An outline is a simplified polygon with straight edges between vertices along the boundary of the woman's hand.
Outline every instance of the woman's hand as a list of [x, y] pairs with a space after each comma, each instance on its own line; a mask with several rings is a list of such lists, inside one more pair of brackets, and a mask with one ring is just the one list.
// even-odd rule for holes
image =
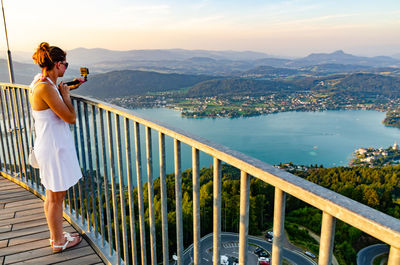
[[74, 81], [78, 80], [80, 82], [77, 84], [69, 86], [69, 89], [72, 90], [77, 88], [86, 81], [84, 79], [80, 79], [76, 78], [72, 81]]
[[60, 92], [63, 97], [65, 96], [69, 96], [70, 88], [70, 87], [66, 85], [62, 80], [58, 86], [58, 88]]

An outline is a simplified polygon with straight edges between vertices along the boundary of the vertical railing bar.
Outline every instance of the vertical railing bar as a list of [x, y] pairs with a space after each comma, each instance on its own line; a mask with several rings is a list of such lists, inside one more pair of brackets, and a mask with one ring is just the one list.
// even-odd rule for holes
[[201, 243], [200, 214], [200, 176], [199, 169], [200, 171], [199, 162], [199, 150], [194, 147], [192, 149], [192, 171], [193, 193], [193, 245], [194, 259], [193, 261], [195, 265], [200, 265], [201, 259], [200, 255], [201, 251]]
[[[34, 124], [32, 122], [33, 118], [32, 115], [31, 108], [29, 100], [29, 90], [24, 90], [26, 105], [27, 103], [27, 116], [28, 120], [27, 124], [29, 128], [28, 129], [27, 134], [29, 141], [28, 139], [27, 143], [31, 143], [31, 146], [28, 145], [28, 152], [34, 145], [34, 127], [33, 129]], [[33, 181], [33, 184], [34, 182], [38, 191], [39, 189], [39, 184], [38, 177], [34, 168], [29, 165], [27, 166], [29, 166]]]
[[394, 248], [396, 247], [391, 246], [390, 249], [388, 259], [387, 265], [396, 265], [400, 264], [400, 249]]
[[273, 234], [274, 240], [273, 238], [272, 255], [272, 265], [278, 265], [282, 264], [283, 241], [284, 237], [284, 227], [285, 213], [286, 197], [286, 193], [276, 187], [275, 188], [274, 214], [273, 227]]
[[2, 96], [1, 98], [4, 109], [2, 107], [3, 120], [4, 128], [4, 132], [6, 137], [7, 145], [6, 143], [9, 160], [9, 171], [11, 174], [12, 170], [12, 160], [13, 158], [11, 150], [12, 144], [9, 142], [13, 139], [9, 139], [9, 133], [7, 129], [7, 125], [6, 121], [7, 119], [9, 123], [8, 106], [8, 104], [6, 100], [6, 89], [8, 88], [4, 88], [3, 91]]
[[[83, 225], [85, 224], [84, 211], [84, 204], [82, 186], [82, 178], [77, 182], [78, 188], [78, 193], [79, 199], [80, 215], [79, 217], [77, 212], [77, 218], [78, 216], [81, 221], [82, 226]], [[81, 141], [81, 133], [78, 134], [78, 128], [81, 132], [82, 128], [79, 122], [79, 118], [78, 119], [78, 124], [75, 124], [74, 129], [74, 133], [76, 141], [75, 140], [77, 154], [79, 162], [80, 161], [82, 161], [81, 154], [80, 150], [82, 150], [82, 145], [80, 145]], [[75, 100], [75, 107], [78, 111], [78, 118], [79, 116], [80, 118], [79, 111], [80, 102]]]
[[248, 264], [248, 237], [249, 215], [249, 200], [250, 180], [250, 176], [245, 172], [241, 170], [240, 191], [240, 217], [239, 240], [239, 264]]
[[22, 154], [21, 155], [22, 144], [21, 140], [20, 133], [21, 128], [19, 119], [18, 106], [17, 100], [16, 98], [15, 87], [11, 87], [9, 91], [10, 95], [10, 98], [12, 98], [12, 101], [10, 101], [11, 109], [13, 118], [14, 130], [15, 142], [17, 151], [18, 163], [18, 169], [19, 167], [17, 174], [19, 174], [19, 178], [23, 181], [23, 174], [25, 177], [25, 183], [26, 181], [26, 174], [25, 167], [22, 165], [24, 164]]
[[111, 191], [113, 210], [114, 233], [114, 237], [115, 247], [117, 259], [117, 264], [120, 264], [121, 257], [120, 246], [119, 228], [118, 211], [116, 196], [116, 186], [114, 176], [115, 176], [114, 171], [114, 150], [112, 142], [113, 142], [112, 123], [111, 116], [111, 112], [107, 111], [107, 117], [108, 139], [109, 153], [110, 169], [111, 187]]
[[152, 145], [151, 128], [146, 126], [146, 143], [147, 165], [148, 187], [148, 197], [149, 211], [150, 233], [150, 239], [151, 261], [151, 265], [157, 265], [156, 246], [156, 236], [155, 225], [154, 202], [153, 179], [153, 172], [152, 149]]
[[130, 264], [130, 261], [128, 251], [128, 245], [126, 221], [125, 202], [125, 192], [123, 175], [122, 160], [122, 151], [121, 134], [120, 119], [119, 115], [115, 114], [114, 117], [115, 121], [116, 139], [117, 152], [118, 170], [119, 189], [120, 199], [121, 218], [122, 234], [123, 253], [125, 264]]
[[106, 207], [107, 225], [109, 248], [109, 255], [111, 256], [113, 251], [112, 244], [112, 234], [111, 227], [112, 225], [111, 220], [109, 192], [108, 175], [108, 171], [106, 154], [105, 139], [104, 124], [104, 120], [103, 109], [99, 109], [100, 111], [100, 127], [101, 137], [102, 155], [103, 160], [104, 182], [104, 187], [105, 201]]
[[[29, 147], [28, 143], [29, 143], [28, 137], [29, 131], [27, 126], [26, 117], [29, 117], [29, 109], [28, 102], [25, 101], [25, 105], [23, 104], [24, 102], [24, 98], [23, 93], [26, 94], [27, 90], [19, 88], [18, 91], [19, 91], [18, 96], [19, 100], [21, 104], [20, 110], [23, 123], [23, 129], [25, 133], [24, 134], [25, 137], [23, 137], [26, 144], [23, 144], [22, 146], [24, 154], [24, 163], [26, 171], [26, 177], [28, 177], [28, 173], [26, 167], [28, 166], [29, 168], [28, 158], [27, 160], [29, 153]], [[32, 186], [33, 186], [33, 181], [32, 172], [30, 168], [29, 171], [29, 179]], [[22, 129], [21, 132], [22, 134]]]
[[331, 265], [332, 261], [333, 248], [334, 244], [334, 239], [336, 220], [333, 216], [325, 212], [323, 212], [322, 220], [321, 233], [320, 243], [319, 254], [319, 259], [318, 264], [323, 265]]
[[[16, 173], [17, 169], [16, 168], [17, 164], [17, 160], [13, 140], [13, 133], [12, 128], [10, 115], [9, 104], [11, 104], [10, 95], [9, 97], [10, 92], [10, 88], [6, 88], [6, 92], [4, 94], [4, 99], [6, 103], [6, 107], [5, 109], [7, 117], [9, 127], [9, 131], [8, 129], [10, 135], [11, 149], [13, 160], [13, 166], [14, 170], [12, 171], [11, 169], [11, 173]], [[7, 100], [7, 93], [8, 95], [8, 99], [10, 100]]]
[[140, 131], [139, 124], [138, 122], [134, 122], [135, 136], [135, 140], [136, 162], [137, 183], [138, 195], [138, 203], [140, 232], [141, 252], [141, 256], [142, 264], [147, 264], [146, 259], [147, 259], [146, 254], [145, 229], [144, 214], [143, 191], [142, 177], [141, 160], [140, 136]]
[[[83, 218], [79, 218], [79, 206], [82, 202], [81, 203], [80, 190], [81, 190], [80, 185], [80, 179], [77, 184], [78, 184], [78, 186], [77, 188], [75, 184], [73, 187], [74, 204], [75, 208], [75, 218], [77, 219], [81, 219], [81, 222]], [[73, 127], [74, 136], [75, 148], [78, 159], [80, 162], [79, 144], [78, 134], [77, 131], [78, 129], [76, 123]], [[72, 101], [75, 109], [76, 109], [76, 105], [78, 104], [76, 100], [74, 100]], [[82, 212], [82, 207], [81, 209], [81, 214]], [[79, 201], [79, 205], [78, 204]]]
[[[28, 178], [28, 174], [26, 166], [27, 164], [27, 159], [26, 155], [27, 153], [25, 148], [27, 145], [27, 141], [25, 142], [26, 144], [24, 144], [24, 139], [23, 135], [27, 135], [22, 132], [27, 129], [26, 128], [25, 123], [25, 119], [23, 113], [23, 104], [21, 94], [21, 89], [17, 87], [13, 89], [14, 93], [14, 94], [16, 106], [15, 105], [17, 118], [18, 126], [19, 130], [17, 131], [18, 133], [19, 142], [21, 155], [21, 163], [22, 163], [25, 180], [26, 184], [30, 178]], [[22, 125], [21, 123], [21, 118], [23, 121]]]
[[[7, 140], [7, 132], [6, 128], [2, 129], [1, 127], [1, 123], [0, 123], [1, 141], [2, 150], [3, 154], [3, 159], [4, 169], [7, 170], [7, 161], [9, 161], [10, 160], [6, 153], [6, 151], [4, 141]], [[3, 108], [4, 108], [2, 97], [3, 92], [3, 88], [1, 86], [0, 91], [0, 97], [1, 115], [3, 122], [4, 123], [5, 123], [5, 119], [4, 112]], [[3, 140], [4, 136], [6, 138]], [[7, 149], [8, 147], [8, 142], [7, 145]], [[6, 158], [7, 155], [7, 160]]]
[[183, 265], [183, 252], [184, 248], [183, 243], [183, 235], [182, 200], [182, 190], [181, 167], [181, 143], [178, 139], [174, 139], [174, 151], [175, 173], [175, 185], [176, 207], [176, 222], [177, 244], [177, 254], [178, 258], [177, 265]]
[[84, 141], [85, 141], [84, 137], [84, 133], [83, 131], [84, 129], [82, 117], [83, 117], [81, 109], [81, 104], [86, 104], [83, 102], [78, 102], [77, 107], [77, 113], [79, 128], [80, 143], [81, 159], [83, 170], [83, 176], [82, 180], [84, 184], [82, 188], [83, 190], [84, 188], [84, 195], [86, 198], [86, 203], [85, 205], [84, 200], [81, 201], [82, 209], [82, 217], [83, 221], [85, 220], [84, 215], [83, 208], [85, 208], [87, 227], [89, 232], [91, 231], [90, 222], [89, 202], [88, 181], [87, 171], [85, 146]]
[[[94, 230], [94, 234], [97, 236], [98, 231], [97, 226], [97, 217], [96, 204], [95, 202], [96, 198], [96, 194], [94, 191], [94, 179], [92, 155], [92, 149], [90, 131], [88, 110], [88, 106], [87, 103], [84, 103], [84, 109], [86, 133], [86, 146], [88, 158], [88, 166], [89, 174], [88, 178], [90, 194], [93, 196], [89, 196], [89, 200], [87, 204], [89, 211], [88, 225], [90, 228], [90, 219], [89, 219], [92, 215], [93, 213], [92, 223]], [[90, 211], [90, 207], [92, 207], [92, 211]], [[92, 203], [89, 203], [91, 199]]]
[[161, 203], [161, 208], [162, 216], [161, 214], [162, 222], [162, 230], [163, 264], [168, 265], [169, 263], [168, 229], [168, 221], [167, 198], [166, 176], [165, 153], [165, 135], [159, 131], [159, 153], [160, 175], [160, 181]]
[[[93, 134], [95, 151], [96, 171], [96, 180], [97, 188], [98, 206], [99, 211], [100, 227], [99, 229], [101, 236], [102, 247], [105, 243], [104, 239], [105, 237], [105, 229], [103, 213], [103, 206], [102, 195], [100, 179], [100, 169], [99, 152], [98, 141], [97, 122], [96, 109], [94, 105], [92, 105], [93, 125]], [[97, 232], [96, 234], [96, 239], [97, 237]]]
[[220, 263], [221, 236], [221, 161], [214, 157], [213, 170], [213, 228], [213, 265], [219, 265]]
[[134, 201], [133, 192], [132, 178], [131, 157], [131, 151], [130, 134], [129, 121], [126, 117], [124, 120], [125, 137], [126, 159], [127, 178], [128, 192], [128, 196], [130, 223], [130, 237], [132, 256], [132, 265], [138, 265], [137, 260], [136, 240], [135, 221]]

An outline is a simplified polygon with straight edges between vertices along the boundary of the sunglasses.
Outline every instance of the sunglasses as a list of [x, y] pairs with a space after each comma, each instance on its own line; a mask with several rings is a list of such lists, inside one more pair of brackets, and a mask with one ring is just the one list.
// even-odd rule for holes
[[61, 62], [61, 65], [62, 63], [65, 67], [65, 69], [67, 69], [69, 64], [68, 62]]

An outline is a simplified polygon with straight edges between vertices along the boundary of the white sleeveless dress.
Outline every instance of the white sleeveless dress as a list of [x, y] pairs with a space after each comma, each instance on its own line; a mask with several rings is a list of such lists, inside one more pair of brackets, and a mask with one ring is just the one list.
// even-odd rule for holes
[[[39, 165], [40, 179], [45, 188], [54, 192], [65, 191], [77, 183], [82, 176], [81, 168], [78, 161], [74, 142], [70, 128], [68, 123], [59, 118], [50, 108], [42, 111], [31, 110], [35, 123], [35, 128], [36, 136], [34, 144], [34, 151]], [[48, 77], [46, 82], [37, 82], [41, 76], [39, 73], [34, 79], [30, 87], [30, 93], [34, 93], [35, 86], [40, 83], [50, 83], [62, 99], [59, 91], [53, 82]]]

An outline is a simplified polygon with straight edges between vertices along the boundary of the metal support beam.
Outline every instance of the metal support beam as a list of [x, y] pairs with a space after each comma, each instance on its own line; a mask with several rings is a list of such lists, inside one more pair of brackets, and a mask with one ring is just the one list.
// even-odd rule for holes
[[388, 261], [387, 265], [399, 265], [400, 263], [400, 249], [398, 249], [392, 246], [390, 249]]
[[286, 194], [280, 189], [275, 186], [275, 192], [274, 213], [273, 234], [274, 234], [272, 250], [272, 265], [278, 265], [282, 264], [283, 241], [284, 235], [284, 228], [285, 210]]
[[200, 224], [200, 185], [199, 162], [199, 150], [193, 147], [192, 150], [192, 170], [193, 192], [193, 247], [194, 257], [193, 261], [195, 265], [201, 265], [201, 259], [200, 255], [201, 251], [201, 244], [200, 239], [201, 235]]
[[248, 235], [249, 213], [249, 199], [250, 181], [250, 177], [245, 171], [241, 171], [240, 194], [240, 218], [239, 241], [239, 264], [248, 264], [247, 260], [248, 246]]
[[322, 222], [321, 233], [320, 249], [319, 254], [319, 260], [318, 264], [323, 265], [331, 265], [332, 261], [333, 248], [334, 244], [334, 239], [336, 220], [333, 216], [330, 215], [325, 212], [323, 212]]
[[214, 166], [213, 189], [213, 265], [220, 265], [220, 259], [221, 237], [221, 162], [218, 158], [214, 158]]

